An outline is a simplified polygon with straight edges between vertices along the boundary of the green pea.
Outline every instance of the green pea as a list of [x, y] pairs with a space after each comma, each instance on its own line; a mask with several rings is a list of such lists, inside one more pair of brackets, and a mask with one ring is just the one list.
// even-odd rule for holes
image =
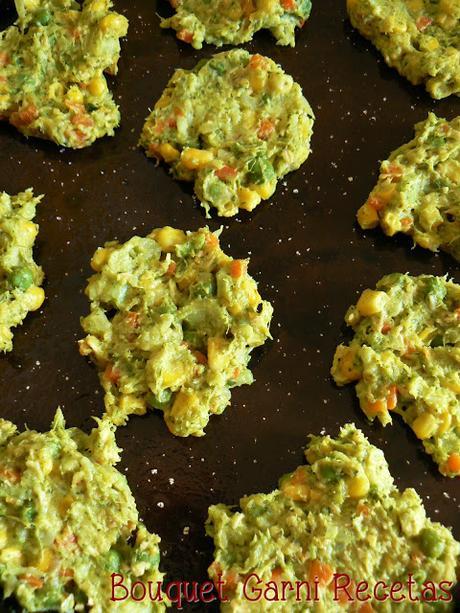
[[107, 554], [106, 562], [105, 565], [108, 571], [112, 572], [116, 572], [120, 570], [121, 561], [121, 557], [119, 553], [115, 550], [110, 550]]
[[9, 275], [8, 278], [9, 283], [13, 288], [18, 289], [25, 291], [33, 284], [33, 276], [32, 272], [29, 268], [23, 267], [14, 269]]
[[422, 530], [419, 536], [420, 540], [420, 545], [423, 553], [429, 557], [434, 558], [439, 558], [444, 551], [445, 547], [445, 543], [441, 539], [435, 529], [427, 528]]
[[161, 392], [158, 396], [150, 392], [147, 397], [147, 403], [152, 407], [160, 410], [164, 410], [169, 407], [171, 400], [172, 396], [172, 392], [168, 389], [166, 389]]
[[38, 25], [44, 26], [48, 25], [51, 20], [51, 12], [46, 9], [41, 9], [37, 14], [35, 18], [35, 22], [37, 26]]
[[320, 469], [321, 478], [328, 482], [333, 482], [338, 480], [339, 474], [338, 472], [333, 466], [329, 465], [323, 465]]

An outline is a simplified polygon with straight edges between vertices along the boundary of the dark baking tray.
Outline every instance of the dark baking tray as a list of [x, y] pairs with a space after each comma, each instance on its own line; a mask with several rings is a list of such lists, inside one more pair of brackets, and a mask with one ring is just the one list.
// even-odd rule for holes
[[[262, 295], [274, 303], [273, 340], [252, 357], [255, 384], [232, 391], [232, 406], [220, 417], [212, 417], [204, 438], [173, 438], [158, 412], [131, 419], [127, 427], [118, 430], [118, 442], [124, 450], [121, 465], [134, 491], [142, 519], [162, 537], [162, 566], [169, 579], [204, 580], [212, 555], [212, 541], [204, 535], [207, 507], [215, 502], [236, 503], [243, 494], [273, 490], [279, 477], [303, 462], [302, 450], [310, 433], [336, 433], [341, 425], [353, 420], [385, 453], [399, 488], [414, 487], [422, 496], [431, 518], [452, 526], [460, 539], [459, 481], [441, 477], [415, 437], [397, 419], [392, 427], [370, 426], [359, 409], [352, 386], [338, 391], [328, 373], [335, 347], [344, 334], [343, 315], [358, 293], [389, 272], [448, 274], [459, 282], [458, 266], [453, 259], [415, 248], [407, 238], [388, 239], [378, 232], [363, 233], [355, 224], [355, 212], [366, 198], [377, 177], [379, 161], [412, 136], [414, 123], [425, 118], [430, 109], [449, 119], [460, 113], [460, 101], [454, 97], [435, 103], [422, 88], [412, 86], [385, 65], [376, 50], [350, 27], [342, 0], [317, 0], [294, 49], [277, 47], [269, 34], [259, 34], [247, 49], [271, 56], [299, 81], [316, 114], [312, 154], [301, 170], [286, 177], [272, 199], [252, 213], [229, 220], [206, 220], [188, 185], [176, 183], [163, 168], [156, 168], [135, 145], [144, 119], [176, 67], [192, 68], [198, 60], [216, 52], [211, 45], [198, 52], [175, 39], [173, 32], [160, 30], [157, 13], [168, 14], [167, 2], [118, 0], [115, 6], [131, 20], [128, 38], [124, 41], [118, 76], [110, 81], [122, 113], [122, 125], [114, 138], [101, 139], [89, 149], [72, 152], [35, 139], [27, 140], [6, 124], [0, 124], [0, 188], [13, 194], [30, 186], [46, 195], [38, 211], [40, 230], [36, 255], [46, 273], [47, 302], [41, 312], [30, 316], [16, 332], [13, 352], [0, 359], [1, 415], [22, 426], [47, 430], [56, 407], [62, 406], [69, 425], [90, 429], [93, 417], [102, 413], [102, 397], [95, 369], [78, 354], [76, 340], [82, 336], [78, 320], [89, 308], [82, 291], [90, 271], [89, 260], [96, 247], [111, 239], [127, 240], [131, 236], [167, 224], [193, 230], [207, 223], [214, 229], [224, 223], [223, 246], [235, 257], [251, 256], [250, 270], [259, 281]], [[3, 25], [12, 20], [11, 4], [0, 0]]]

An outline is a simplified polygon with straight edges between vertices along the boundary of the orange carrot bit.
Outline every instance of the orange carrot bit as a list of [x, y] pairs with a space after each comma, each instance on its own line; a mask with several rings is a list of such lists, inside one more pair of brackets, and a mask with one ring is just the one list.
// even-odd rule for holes
[[179, 30], [176, 35], [178, 39], [184, 42], [188, 43], [192, 43], [193, 39], [193, 33], [190, 32], [186, 30]]
[[381, 329], [381, 333], [385, 335], [389, 333], [387, 332], [390, 332], [392, 328], [392, 324], [391, 324], [388, 322], [387, 322], [383, 324]]
[[422, 16], [418, 18], [416, 22], [416, 26], [419, 31], [424, 31], [427, 27], [431, 25], [433, 21], [430, 17]]
[[196, 350], [192, 352], [197, 362], [202, 365], [207, 365], [208, 361], [206, 355], [201, 352], [197, 350]]
[[230, 269], [230, 274], [232, 278], [236, 279], [240, 277], [244, 274], [246, 267], [246, 263], [242, 260], [234, 260], [231, 262]]
[[7, 52], [2, 51], [1, 53], [0, 51], [0, 67], [3, 67], [9, 64], [10, 64], [11, 61], [9, 56]]
[[4, 468], [0, 468], [0, 478], [10, 482], [10, 483], [14, 484], [18, 483], [21, 479], [21, 473], [19, 470], [11, 468], [5, 467]]
[[386, 401], [386, 407], [388, 411], [394, 410], [396, 408], [398, 400], [398, 390], [396, 385], [394, 385], [389, 388]]
[[71, 120], [72, 125], [87, 127], [92, 127], [94, 124], [94, 122], [90, 115], [86, 113], [81, 113], [74, 115]]
[[460, 475], [460, 454], [458, 453], [451, 453], [446, 463], [447, 472], [455, 474]]
[[210, 233], [206, 235], [206, 246], [210, 249], [214, 249], [218, 247], [219, 245], [219, 240], [217, 236], [213, 233]]
[[387, 403], [386, 399], [380, 399], [376, 401], [367, 401], [365, 404], [365, 409], [364, 409], [367, 414], [371, 416], [375, 416], [386, 411], [387, 407]]
[[257, 132], [258, 136], [261, 140], [266, 140], [270, 137], [273, 132], [275, 128], [273, 121], [269, 119], [264, 119], [266, 120], [262, 120], [259, 126], [258, 133]]
[[121, 376], [121, 372], [114, 366], [110, 364], [106, 367], [104, 374], [104, 376], [107, 380], [116, 385], [120, 382]]
[[279, 582], [281, 579], [283, 575], [283, 571], [281, 567], [276, 567], [272, 572], [270, 581]]
[[378, 197], [377, 196], [373, 196], [369, 198], [367, 202], [369, 206], [373, 208], [374, 210], [378, 211], [382, 210], [385, 206], [385, 202]]
[[374, 613], [374, 609], [370, 603], [368, 602], [364, 602], [360, 607], [358, 611], [358, 613]]
[[356, 510], [359, 515], [362, 515], [366, 517], [370, 514], [370, 510], [368, 506], [365, 504], [361, 502], [359, 504], [358, 502], [357, 508]]
[[330, 584], [334, 576], [334, 572], [332, 568], [329, 564], [320, 562], [319, 560], [313, 560], [310, 565], [309, 572], [309, 580], [313, 582], [316, 580], [321, 586], [326, 586]]
[[233, 372], [233, 378], [234, 380], [238, 379], [238, 378], [240, 374], [240, 370], [239, 368], [235, 368]]
[[138, 328], [140, 323], [140, 318], [139, 313], [132, 311], [133, 312], [128, 312], [126, 316], [126, 321], [129, 327], [132, 328]]
[[401, 219], [401, 224], [406, 230], [413, 226], [413, 221], [411, 217], [405, 217]]
[[74, 576], [74, 572], [73, 569], [69, 568], [64, 568], [60, 570], [59, 575], [62, 577], [66, 577], [71, 578]]
[[251, 56], [249, 63], [250, 68], [255, 68], [253, 69], [262, 68], [266, 65], [266, 58], [263, 56], [259, 54], [255, 54]]
[[281, 5], [284, 9], [288, 11], [292, 11], [296, 10], [297, 6], [295, 0], [280, 0]]
[[30, 124], [38, 118], [39, 114], [37, 107], [33, 104], [31, 104], [13, 113], [10, 118], [10, 123], [16, 127], [26, 126]]
[[455, 314], [457, 319], [460, 319], [460, 307], [459, 307], [455, 309]]
[[237, 175], [237, 169], [233, 167], [225, 165], [215, 171], [216, 176], [221, 180], [226, 181], [226, 180], [230, 180], [236, 177]]
[[40, 589], [44, 584], [43, 580], [35, 575], [27, 574], [28, 575], [23, 575], [19, 578], [27, 583], [33, 588]]
[[175, 274], [177, 269], [177, 265], [175, 261], [171, 261], [166, 272], [167, 275], [171, 277]]

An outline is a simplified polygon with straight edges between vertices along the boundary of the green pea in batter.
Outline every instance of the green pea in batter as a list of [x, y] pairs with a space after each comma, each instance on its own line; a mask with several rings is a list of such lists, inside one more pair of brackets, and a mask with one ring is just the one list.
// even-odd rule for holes
[[12, 351], [13, 328], [21, 324], [29, 312], [38, 310], [43, 303], [45, 295], [41, 285], [44, 277], [42, 269], [34, 262], [32, 250], [38, 231], [38, 225], [32, 221], [35, 216], [36, 208], [42, 197], [34, 197], [31, 189], [14, 196], [10, 196], [4, 192], [0, 194], [0, 352]]
[[356, 381], [356, 390], [362, 409], [369, 419], [377, 419], [384, 425], [392, 422], [392, 414], [399, 414], [423, 443], [426, 451], [432, 455], [442, 474], [452, 477], [460, 476], [460, 286], [444, 278], [426, 275], [416, 277], [395, 273], [385, 277], [378, 282], [376, 290], [366, 289], [355, 306], [349, 308], [345, 320], [355, 333], [350, 345], [340, 345], [335, 352], [332, 374], [338, 386]]
[[51, 140], [62, 146], [74, 148], [82, 148], [92, 144], [96, 139], [106, 135], [112, 135], [120, 120], [120, 114], [107, 85], [104, 73], [116, 74], [120, 50], [119, 38], [126, 35], [128, 24], [125, 17], [110, 11], [111, 0], [85, 0], [82, 5], [74, 0], [15, 0], [19, 17], [16, 23], [0, 34], [0, 118], [6, 119], [26, 136], [34, 136]]
[[229, 44], [237, 45], [250, 41], [255, 32], [264, 29], [270, 30], [279, 45], [295, 46], [295, 28], [303, 26], [311, 11], [311, 0], [216, 0], [211, 2], [207, 0], [169, 0], [177, 13], [172, 18], [161, 20], [161, 27], [175, 29], [179, 39], [190, 44], [198, 50], [202, 47], [203, 42], [214, 44], [218, 46]]
[[124, 244], [108, 243], [94, 254], [92, 265], [97, 272], [89, 281], [86, 292], [91, 302], [91, 313], [81, 321], [87, 336], [80, 343], [80, 352], [91, 357], [99, 367], [101, 383], [105, 391], [105, 405], [109, 418], [117, 424], [124, 424], [131, 413], [144, 414], [149, 407], [161, 410], [169, 430], [177, 436], [202, 436], [211, 414], [221, 414], [230, 402], [231, 388], [252, 383], [253, 377], [248, 365], [252, 349], [263, 344], [269, 337], [269, 326], [272, 314], [271, 304], [261, 299], [256, 282], [247, 274], [247, 260], [235, 260], [224, 254], [219, 245], [218, 236], [206, 228], [187, 233], [165, 226], [144, 238], [135, 236]]
[[262, 200], [271, 197], [276, 189], [277, 181], [289, 172], [298, 169], [310, 154], [310, 142], [314, 117], [299, 85], [276, 64], [268, 58], [242, 50], [232, 50], [202, 61], [191, 71], [181, 69], [176, 71], [146, 122], [141, 135], [140, 145], [145, 148], [148, 156], [163, 160], [170, 165], [173, 174], [178, 180], [193, 181], [196, 194], [207, 212], [214, 206], [220, 216], [233, 216], [241, 209], [252, 211]]

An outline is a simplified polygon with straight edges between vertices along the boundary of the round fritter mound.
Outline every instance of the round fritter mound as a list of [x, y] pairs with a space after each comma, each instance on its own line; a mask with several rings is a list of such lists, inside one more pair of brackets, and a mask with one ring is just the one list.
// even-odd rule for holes
[[148, 407], [163, 411], [166, 424], [172, 433], [179, 436], [201, 436], [211, 414], [221, 414], [230, 401], [230, 388], [253, 382], [252, 374], [247, 365], [253, 348], [263, 344], [269, 336], [272, 306], [260, 298], [256, 283], [247, 272], [247, 261], [230, 259], [220, 248], [218, 237], [206, 228], [185, 234], [182, 230], [164, 227], [143, 238], [135, 236], [124, 244], [110, 243], [96, 251], [91, 264], [98, 273], [90, 279], [86, 292], [91, 302], [91, 314], [82, 320], [83, 329], [88, 335], [80, 344], [80, 352], [91, 357], [100, 369], [100, 379], [105, 392], [105, 404], [108, 415], [117, 424], [124, 424], [131, 413], [144, 414]]
[[180, 180], [194, 181], [196, 194], [208, 213], [210, 207], [215, 207], [221, 216], [233, 216], [241, 209], [251, 210], [274, 193], [278, 179], [301, 166], [310, 153], [310, 140], [314, 118], [313, 113], [298, 84], [270, 59], [240, 49], [215, 55], [211, 60], [200, 62], [193, 71], [181, 70], [176, 71], [146, 122], [141, 135], [140, 145], [145, 148], [148, 156], [163, 160], [170, 165], [173, 175]]
[[[313, 436], [305, 452], [308, 463], [281, 478], [278, 489], [270, 493], [249, 495], [240, 500], [240, 510], [221, 504], [210, 507], [206, 529], [215, 544], [214, 562], [209, 569], [210, 578], [221, 582], [226, 600], [220, 607], [223, 612], [246, 611], [248, 599], [255, 601], [260, 596], [254, 609], [261, 613], [272, 611], [303, 613], [308, 611], [347, 612], [388, 612], [394, 610], [389, 603], [390, 589], [400, 581], [398, 610], [405, 613], [424, 613], [451, 610], [448, 591], [455, 584], [460, 546], [448, 528], [427, 518], [422, 501], [413, 489], [400, 490], [395, 486], [382, 451], [371, 444], [352, 423], [342, 428], [338, 437]], [[429, 602], [433, 595], [429, 587], [424, 600], [425, 582], [443, 583], [445, 602]], [[347, 579], [348, 575], [348, 596], [339, 587], [347, 584]], [[416, 603], [408, 598], [411, 593], [420, 600]], [[408, 581], [412, 575], [414, 584], [409, 588]]]
[[433, 98], [440, 99], [453, 94], [460, 95], [460, 3], [456, 0], [378, 0], [347, 0], [348, 13], [352, 24], [378, 48], [388, 65], [395, 68], [414, 85], [423, 84]]
[[120, 50], [119, 37], [126, 35], [128, 24], [126, 18], [109, 10], [111, 5], [110, 0], [85, 0], [83, 5], [73, 0], [27, 0], [20, 2], [16, 0], [19, 17], [17, 22], [0, 34], [0, 117], [6, 119], [26, 136], [35, 136], [53, 141], [62, 146], [74, 148], [86, 147], [102, 136], [112, 135], [120, 120], [119, 111], [109, 90], [103, 73], [116, 74]]
[[452, 477], [460, 475], [460, 286], [441, 277], [424, 275], [417, 277], [395, 273], [381, 279], [374, 290], [366, 289], [355, 306], [350, 307], [345, 318], [346, 323], [354, 329], [355, 336], [348, 346], [341, 345], [337, 348], [331, 373], [337, 384], [342, 385], [355, 381], [361, 408], [370, 420], [378, 419], [384, 425], [392, 422], [391, 413], [399, 414], [423, 443], [426, 451], [433, 456], [442, 474]]
[[0, 352], [12, 351], [13, 328], [21, 323], [29, 312], [38, 310], [44, 302], [45, 294], [41, 286], [44, 276], [42, 270], [33, 260], [33, 247], [38, 231], [38, 225], [31, 220], [35, 217], [37, 203], [41, 202], [41, 197], [34, 197], [31, 189], [13, 196], [0, 192]]
[[[13, 594], [26, 611], [101, 611], [118, 610], [118, 603], [111, 602], [111, 573], [119, 573], [128, 590], [137, 581], [163, 582], [158, 568], [160, 555], [157, 536], [149, 533], [139, 521], [136, 506], [125, 477], [113, 467], [119, 458], [112, 425], [103, 419], [89, 436], [76, 428], [66, 429], [62, 413], [58, 411], [49, 432], [43, 433], [28, 430], [19, 434], [11, 422], [0, 419], [0, 581], [5, 598]], [[163, 603], [139, 607], [139, 611], [164, 611]]]
[[382, 162], [378, 182], [366, 202], [358, 212], [358, 222], [365, 229], [373, 228], [380, 224], [385, 234], [392, 236], [398, 232], [403, 232], [413, 237], [414, 242], [425, 248], [435, 251], [442, 249], [460, 261], [460, 116], [449, 122], [430, 113], [427, 119], [415, 126], [415, 138], [392, 153], [388, 159]]
[[295, 28], [303, 26], [311, 11], [311, 0], [219, 0], [212, 2], [205, 0], [169, 0], [176, 11], [175, 15], [161, 21], [161, 27], [175, 29], [178, 39], [191, 44], [195, 49], [200, 49], [204, 42], [220, 46], [226, 44], [238, 45], [250, 41], [256, 32], [263, 29], [268, 29], [276, 39], [277, 44], [295, 46]]

